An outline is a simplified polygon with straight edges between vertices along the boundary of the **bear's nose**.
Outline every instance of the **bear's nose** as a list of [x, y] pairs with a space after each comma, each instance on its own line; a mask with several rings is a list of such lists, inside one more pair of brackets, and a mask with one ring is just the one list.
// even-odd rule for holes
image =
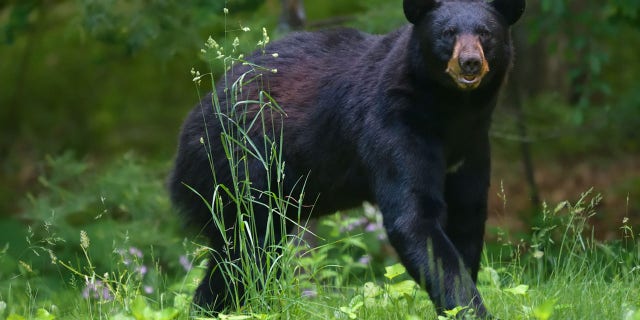
[[482, 65], [482, 58], [477, 55], [461, 55], [459, 58], [459, 64], [463, 74], [468, 75], [475, 75], [479, 73], [481, 69]]

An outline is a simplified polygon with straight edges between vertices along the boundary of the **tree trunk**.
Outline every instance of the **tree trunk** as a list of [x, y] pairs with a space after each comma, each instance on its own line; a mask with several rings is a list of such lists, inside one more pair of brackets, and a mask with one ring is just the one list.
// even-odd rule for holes
[[282, 0], [282, 13], [280, 23], [280, 28], [283, 30], [299, 30], [303, 28], [306, 22], [306, 18], [303, 4], [303, 0]]
[[[544, 50], [544, 46], [540, 44], [533, 44], [527, 43], [526, 36], [516, 28], [514, 32], [513, 42], [517, 52], [522, 53], [517, 55], [513, 70], [507, 86], [507, 100], [508, 106], [513, 110], [515, 117], [516, 129], [519, 139], [522, 164], [526, 181], [528, 185], [531, 204], [534, 211], [539, 212], [541, 205], [538, 186], [535, 180], [535, 168], [532, 155], [531, 146], [532, 142], [529, 132], [526, 119], [526, 115], [523, 109], [523, 101], [525, 97], [529, 97], [537, 93], [538, 90], [542, 91], [544, 86], [543, 82], [546, 76], [545, 68], [541, 66], [546, 64], [545, 60], [540, 58], [541, 55], [534, 53], [540, 50]], [[530, 72], [531, 64], [535, 65], [539, 68], [537, 72]]]

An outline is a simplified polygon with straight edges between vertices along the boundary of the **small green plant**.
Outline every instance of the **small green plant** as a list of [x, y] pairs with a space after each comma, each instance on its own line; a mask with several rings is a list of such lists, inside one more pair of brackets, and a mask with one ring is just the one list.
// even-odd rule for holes
[[300, 271], [298, 277], [299, 282], [307, 282], [305, 285], [316, 290], [318, 285], [326, 285], [332, 287], [340, 287], [349, 286], [352, 282], [359, 284], [364, 280], [382, 276], [386, 264], [396, 262], [386, 254], [390, 249], [382, 224], [382, 218], [378, 208], [365, 202], [362, 209], [356, 209], [346, 212], [339, 212], [321, 219], [318, 223], [315, 237], [318, 243], [314, 248], [302, 248], [298, 262]]

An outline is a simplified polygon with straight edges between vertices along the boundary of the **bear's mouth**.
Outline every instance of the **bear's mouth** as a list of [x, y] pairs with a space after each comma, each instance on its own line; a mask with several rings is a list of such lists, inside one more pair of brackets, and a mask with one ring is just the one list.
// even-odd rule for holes
[[480, 76], [476, 75], [461, 75], [463, 76], [459, 77], [457, 81], [462, 83], [471, 85], [477, 83], [475, 82], [480, 82], [481, 79]]
[[456, 42], [453, 49], [452, 55], [447, 65], [446, 72], [461, 90], [470, 90], [478, 88], [484, 77], [489, 71], [489, 67], [488, 62], [485, 57], [482, 45], [477, 35], [463, 34], [456, 37]]
[[465, 90], [469, 90], [477, 88], [480, 84], [484, 75], [485, 74], [474, 74], [470, 75], [460, 74], [449, 68], [446, 72], [448, 73], [458, 86], [460, 88]]

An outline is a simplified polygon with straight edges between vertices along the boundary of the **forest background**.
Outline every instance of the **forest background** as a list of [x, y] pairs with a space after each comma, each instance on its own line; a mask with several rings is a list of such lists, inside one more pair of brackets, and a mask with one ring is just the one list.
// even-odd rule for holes
[[[284, 15], [280, 1], [271, 0], [167, 1], [162, 0], [110, 1], [81, 0], [74, 1], [21, 0], [0, 2], [0, 195], [0, 213], [2, 217], [20, 217], [25, 192], [38, 192], [38, 179], [43, 173], [46, 156], [68, 152], [98, 167], [130, 151], [147, 160], [169, 163], [173, 155], [181, 121], [198, 99], [189, 71], [210, 69], [198, 52], [209, 35], [219, 39], [244, 25], [257, 31], [265, 26], [275, 40], [284, 34], [283, 21], [295, 27], [314, 29], [346, 25], [376, 33], [387, 32], [404, 23], [400, 1], [365, 0], [343, 1], [299, 1], [288, 1], [293, 9]], [[512, 215], [499, 222], [523, 227], [535, 219], [530, 209], [545, 201], [570, 199], [591, 188], [604, 195], [599, 233], [606, 238], [623, 216], [640, 219], [640, 96], [638, 52], [640, 48], [640, 2], [633, 0], [600, 1], [584, 0], [530, 1], [525, 16], [514, 28], [517, 56], [513, 72], [496, 117], [492, 131], [494, 154], [493, 191], [504, 189]], [[252, 51], [261, 33], [240, 34], [244, 51]], [[502, 199], [492, 196], [493, 213], [502, 209]], [[228, 16], [222, 13], [225, 6], [230, 9]]]

